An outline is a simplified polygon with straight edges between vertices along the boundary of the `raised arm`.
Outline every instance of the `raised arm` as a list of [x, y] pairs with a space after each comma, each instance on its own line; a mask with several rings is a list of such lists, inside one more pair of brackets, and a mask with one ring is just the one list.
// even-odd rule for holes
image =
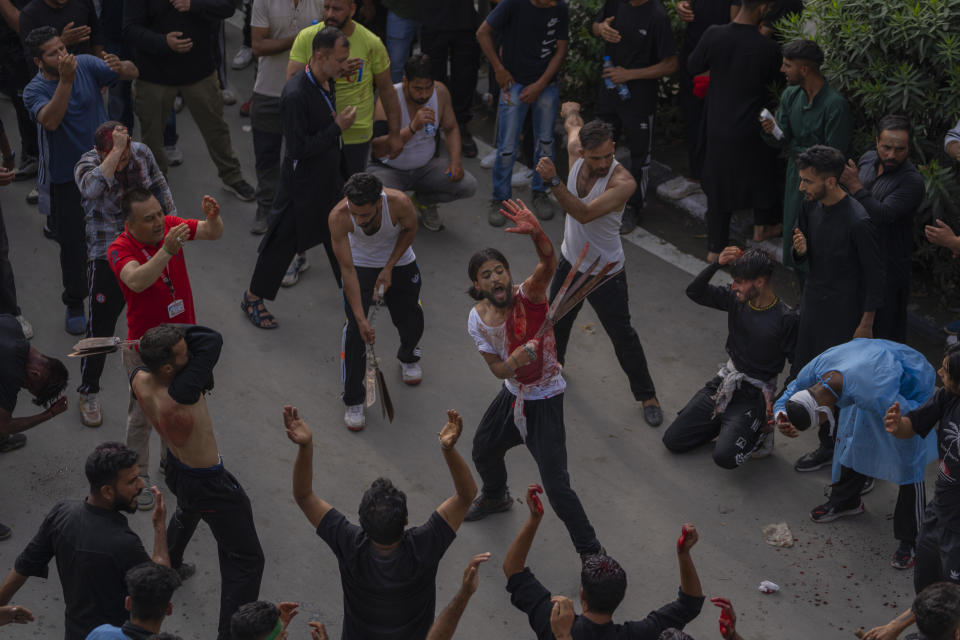
[[454, 494], [448, 498], [437, 508], [437, 511], [455, 533], [458, 530], [477, 493], [477, 485], [466, 462], [455, 448], [457, 442], [462, 432], [463, 425], [461, 417], [456, 410], [448, 410], [446, 423], [439, 434], [441, 449], [454, 483]]
[[190, 357], [186, 364], [174, 378], [168, 388], [168, 392], [171, 398], [180, 404], [189, 405], [199, 401], [203, 392], [213, 387], [213, 370], [219, 358], [223, 342], [221, 334], [214, 330], [201, 326], [187, 326], [185, 332], [185, 340]]
[[533, 274], [525, 280], [523, 286], [524, 294], [532, 303], [539, 303], [547, 300], [547, 292], [557, 266], [557, 257], [551, 241], [543, 231], [537, 219], [521, 200], [511, 200], [503, 202], [505, 208], [500, 211], [510, 220], [515, 223], [516, 227], [507, 228], [505, 232], [529, 235], [532, 240], [539, 259]]
[[205, 215], [205, 219], [198, 223], [195, 239], [200, 240], [216, 240], [221, 237], [224, 229], [222, 219], [218, 202], [212, 197], [208, 195], [204, 195], [201, 203], [201, 207]]
[[732, 293], [728, 287], [721, 287], [709, 284], [711, 279], [722, 266], [736, 261], [743, 252], [737, 247], [731, 246], [725, 248], [720, 254], [718, 260], [707, 265], [686, 288], [686, 295], [695, 303], [725, 311], [729, 309], [734, 298]]
[[315, 495], [312, 488], [313, 470], [312, 461], [313, 457], [312, 434], [308, 425], [299, 415], [297, 408], [288, 405], [283, 407], [283, 416], [286, 433], [289, 439], [299, 447], [294, 465], [292, 486], [295, 501], [315, 530], [321, 521], [333, 507], [329, 504]]
[[[627, 170], [621, 166], [614, 169], [606, 190], [598, 197], [587, 204], [571, 193], [562, 179], [556, 186], [549, 187], [563, 209], [576, 220], [582, 224], [586, 224], [605, 215], [621, 211], [637, 188], [636, 182]], [[548, 157], [541, 157], [535, 169], [544, 181], [548, 182], [557, 175], [556, 167]], [[599, 149], [583, 151], [585, 154], [600, 153]], [[609, 157], [612, 161], [613, 151], [610, 151]]]
[[36, 118], [39, 124], [48, 131], [54, 131], [58, 129], [66, 113], [74, 82], [77, 63], [75, 57], [71, 54], [66, 54], [58, 62], [59, 79], [53, 97], [37, 111]]
[[505, 575], [508, 579], [512, 576], [523, 571], [526, 565], [526, 559], [538, 528], [543, 516], [543, 509], [541, 501], [537, 494], [542, 492], [540, 485], [532, 484], [527, 487], [526, 501], [529, 511], [529, 517], [511, 544], [504, 558], [502, 567]]
[[427, 636], [427, 640], [449, 640], [453, 636], [459, 621], [472, 595], [478, 587], [478, 569], [480, 564], [490, 559], [491, 553], [485, 552], [473, 557], [465, 570], [461, 586], [449, 604], [437, 618], [431, 628]]
[[690, 596], [700, 598], [704, 596], [700, 581], [690, 553], [691, 548], [695, 545], [699, 538], [698, 532], [693, 524], [688, 523], [683, 526], [681, 537], [677, 545], [678, 562], [680, 571], [680, 588], [683, 593]]

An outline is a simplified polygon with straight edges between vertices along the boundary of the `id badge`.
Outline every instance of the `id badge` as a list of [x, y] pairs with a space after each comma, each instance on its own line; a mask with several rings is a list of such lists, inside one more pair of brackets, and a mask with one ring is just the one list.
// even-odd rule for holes
[[177, 299], [168, 305], [168, 315], [171, 319], [185, 312], [185, 307], [183, 299]]

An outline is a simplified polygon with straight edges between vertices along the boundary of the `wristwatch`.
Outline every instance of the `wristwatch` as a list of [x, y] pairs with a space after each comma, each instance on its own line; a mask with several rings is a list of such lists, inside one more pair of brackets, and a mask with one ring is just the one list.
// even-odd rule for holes
[[562, 184], [562, 181], [559, 176], [555, 175], [548, 182], [548, 184], [550, 188], [554, 188]]

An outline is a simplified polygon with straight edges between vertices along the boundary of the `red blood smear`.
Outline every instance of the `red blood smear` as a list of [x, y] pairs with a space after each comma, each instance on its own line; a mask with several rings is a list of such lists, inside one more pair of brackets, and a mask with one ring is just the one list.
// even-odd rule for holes
[[682, 550], [688, 535], [688, 530], [685, 524], [682, 528], [681, 533], [677, 541], [677, 551], [679, 554]]

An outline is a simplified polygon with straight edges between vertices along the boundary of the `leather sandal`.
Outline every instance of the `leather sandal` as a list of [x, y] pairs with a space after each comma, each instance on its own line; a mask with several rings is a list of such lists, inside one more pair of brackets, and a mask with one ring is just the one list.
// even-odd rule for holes
[[248, 298], [246, 290], [243, 294], [241, 302], [241, 308], [247, 316], [251, 323], [255, 326], [262, 329], [276, 329], [279, 325], [274, 317], [266, 308], [262, 297], [258, 298]]

